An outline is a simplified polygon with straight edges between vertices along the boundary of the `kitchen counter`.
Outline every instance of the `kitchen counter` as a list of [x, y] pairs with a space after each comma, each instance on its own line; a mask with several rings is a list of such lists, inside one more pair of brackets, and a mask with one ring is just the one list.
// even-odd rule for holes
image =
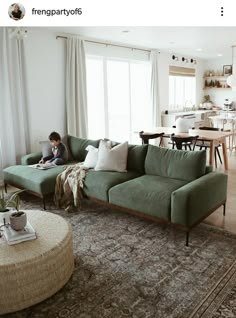
[[179, 111], [174, 112], [174, 111], [167, 114], [162, 114], [162, 126], [171, 127], [175, 125], [176, 121], [179, 117], [183, 117], [187, 116], [185, 117], [193, 120], [192, 121], [191, 125], [193, 125], [193, 127], [198, 128], [202, 126], [208, 126], [209, 122], [208, 118], [217, 114], [218, 110], [191, 110], [187, 111]]
[[191, 110], [187, 111], [175, 111], [177, 112], [173, 111], [173, 112], [171, 111], [167, 114], [164, 113], [161, 115], [166, 116], [174, 115], [177, 116], [189, 115], [194, 114], [200, 114], [204, 113], [203, 114], [207, 113], [218, 112], [218, 110]]

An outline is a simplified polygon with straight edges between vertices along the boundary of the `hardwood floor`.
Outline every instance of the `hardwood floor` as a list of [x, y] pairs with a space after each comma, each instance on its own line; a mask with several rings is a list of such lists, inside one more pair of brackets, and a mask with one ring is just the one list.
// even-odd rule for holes
[[[206, 219], [203, 221], [208, 224], [209, 224], [228, 230], [228, 231], [236, 233], [236, 152], [235, 150], [231, 152], [229, 150], [228, 154], [229, 168], [227, 172], [228, 176], [228, 193], [226, 207], [226, 214], [224, 218], [223, 214], [223, 209], [222, 207], [220, 208], [212, 214]], [[218, 164], [218, 168], [214, 170], [225, 172], [223, 165]]]

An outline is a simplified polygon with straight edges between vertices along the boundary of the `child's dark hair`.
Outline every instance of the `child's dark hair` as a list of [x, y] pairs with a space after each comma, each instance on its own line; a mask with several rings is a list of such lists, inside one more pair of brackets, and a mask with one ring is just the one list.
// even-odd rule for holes
[[48, 136], [50, 137], [48, 137], [50, 141], [54, 141], [52, 140], [57, 141], [61, 140], [61, 138], [60, 134], [54, 131]]

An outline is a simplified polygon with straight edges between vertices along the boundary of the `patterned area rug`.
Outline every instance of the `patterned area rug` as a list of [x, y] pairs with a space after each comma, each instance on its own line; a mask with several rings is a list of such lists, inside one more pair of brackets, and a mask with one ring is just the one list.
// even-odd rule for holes
[[[74, 251], [76, 266], [74, 274], [69, 281], [58, 293], [41, 303], [16, 313], [1, 316], [19, 318], [63, 318], [159, 318], [198, 318], [236, 317], [236, 235], [201, 224], [190, 233], [190, 247], [185, 247], [185, 234], [177, 229], [149, 221], [89, 202], [85, 200], [82, 205], [82, 211], [69, 214], [62, 210], [57, 210], [52, 201], [47, 204], [48, 211], [62, 215], [73, 226], [74, 240]], [[23, 203], [22, 209], [42, 209], [42, 202], [34, 197], [23, 193], [22, 197]]]

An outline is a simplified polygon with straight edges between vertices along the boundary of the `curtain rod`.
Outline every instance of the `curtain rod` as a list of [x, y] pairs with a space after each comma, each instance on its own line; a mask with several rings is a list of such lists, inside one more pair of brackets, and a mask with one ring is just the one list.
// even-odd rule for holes
[[[152, 52], [151, 51], [150, 49], [145, 49], [137, 48], [126, 46], [115, 44], [111, 44], [103, 42], [97, 41], [87, 40], [83, 40], [86, 42], [100, 44], [108, 45], [113, 46], [124, 48], [132, 49], [137, 50], [148, 52]], [[56, 36], [56, 39], [66, 39], [69, 37], [63, 36]]]

